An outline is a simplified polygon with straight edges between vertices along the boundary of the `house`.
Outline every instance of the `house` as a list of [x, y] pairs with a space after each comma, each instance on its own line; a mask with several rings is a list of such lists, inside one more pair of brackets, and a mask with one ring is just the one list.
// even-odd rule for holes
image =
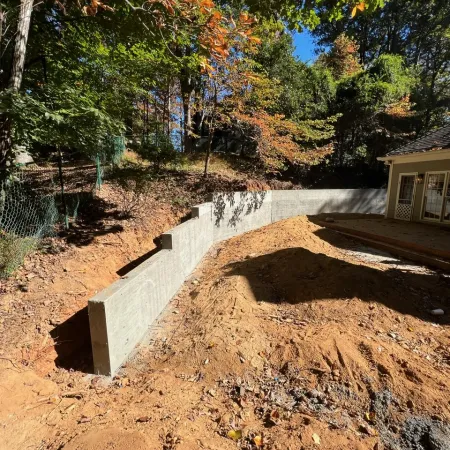
[[420, 221], [450, 226], [450, 124], [449, 124], [418, 139], [378, 159], [389, 166], [389, 180], [385, 215], [389, 218], [411, 221]]

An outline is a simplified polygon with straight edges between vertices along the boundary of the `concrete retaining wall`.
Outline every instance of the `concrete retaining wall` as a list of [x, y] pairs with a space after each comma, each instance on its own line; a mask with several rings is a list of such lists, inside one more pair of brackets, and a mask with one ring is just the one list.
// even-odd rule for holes
[[322, 213], [362, 213], [383, 214], [385, 209], [386, 191], [381, 189], [337, 189], [335, 190], [320, 190], [276, 191], [272, 191], [272, 222], [299, 215], [314, 215]]
[[162, 236], [162, 250], [90, 300], [88, 305], [95, 374], [113, 375], [145, 335], [149, 327], [162, 311], [196, 267], [213, 243], [265, 226], [283, 219], [300, 215], [309, 215], [335, 212], [384, 214], [386, 190], [304, 190], [302, 191], [274, 191], [231, 193], [220, 193], [214, 194], [212, 201], [192, 208], [192, 219], [176, 227]]

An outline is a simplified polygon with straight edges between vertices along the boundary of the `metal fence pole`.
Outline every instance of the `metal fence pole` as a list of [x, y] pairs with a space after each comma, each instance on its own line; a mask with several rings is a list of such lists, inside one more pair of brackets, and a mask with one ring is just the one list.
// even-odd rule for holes
[[69, 227], [68, 215], [64, 189], [64, 183], [62, 167], [62, 153], [59, 146], [58, 147], [58, 161], [59, 177], [61, 189], [62, 201], [64, 213], [64, 220], [66, 229], [70, 228]]

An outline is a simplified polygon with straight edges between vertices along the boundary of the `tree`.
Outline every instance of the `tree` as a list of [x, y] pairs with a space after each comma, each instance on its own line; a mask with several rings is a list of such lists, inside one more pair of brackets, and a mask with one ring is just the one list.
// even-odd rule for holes
[[337, 140], [335, 160], [339, 166], [350, 165], [358, 160], [363, 160], [370, 164], [376, 164], [376, 157], [381, 155], [407, 133], [407, 129], [402, 122], [406, 115], [400, 114], [401, 110], [405, 112], [410, 110], [409, 96], [414, 84], [414, 78], [401, 57], [392, 55], [385, 55], [374, 61], [369, 69], [357, 73], [352, 76], [343, 78], [338, 84], [334, 112], [340, 116], [337, 123]]
[[355, 41], [344, 34], [341, 34], [336, 38], [330, 51], [326, 53], [321, 54], [317, 62], [317, 66], [322, 66], [330, 70], [335, 80], [339, 80], [344, 77], [353, 75], [362, 69], [357, 57], [358, 50], [358, 46]]
[[365, 14], [358, 14], [353, 19], [348, 15], [337, 21], [329, 21], [329, 8], [333, 2], [326, 0], [319, 6], [318, 14], [321, 19], [320, 23], [313, 32], [319, 44], [325, 47], [331, 45], [342, 32], [355, 40], [359, 47], [359, 60], [362, 65], [368, 66], [381, 55], [390, 54], [403, 56], [407, 66], [414, 70], [418, 81], [411, 94], [411, 100], [414, 104], [413, 108], [416, 113], [410, 122], [417, 133], [422, 133], [435, 126], [443, 125], [450, 102], [449, 78], [450, 44], [449, 40], [450, 24], [450, 2], [446, 0], [429, 1], [425, 0], [390, 0], [383, 7], [369, 11]]
[[[22, 81], [27, 43], [34, 0], [21, 0], [20, 5], [20, 11], [18, 20], [12, 64], [8, 87], [11, 93], [18, 93]], [[11, 119], [3, 111], [0, 115], [0, 169], [6, 166], [7, 158], [12, 146], [11, 133]]]

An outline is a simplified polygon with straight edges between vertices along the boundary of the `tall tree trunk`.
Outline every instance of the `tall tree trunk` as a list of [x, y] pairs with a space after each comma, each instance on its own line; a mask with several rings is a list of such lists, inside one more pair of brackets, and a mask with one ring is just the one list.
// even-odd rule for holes
[[217, 100], [218, 102], [217, 93], [217, 88], [214, 84], [214, 89], [213, 106], [209, 122], [208, 133], [209, 131], [208, 138], [208, 142], [206, 154], [205, 158], [204, 177], [208, 176], [209, 161], [212, 148], [212, 144], [215, 128], [215, 116], [217, 108]]
[[188, 153], [193, 150], [192, 127], [192, 107], [191, 103], [194, 90], [192, 77], [190, 75], [186, 75], [181, 77], [180, 81], [180, 85], [181, 93], [183, 104], [183, 131], [184, 151]]
[[183, 112], [184, 116], [183, 125], [183, 131], [184, 151], [188, 153], [192, 152], [193, 147], [192, 142], [191, 130], [192, 128], [191, 105], [191, 96], [183, 96]]
[[15, 42], [15, 46], [12, 66], [12, 70], [9, 82], [9, 88], [16, 92], [20, 89], [24, 70], [26, 49], [28, 39], [31, 17], [33, 6], [33, 0], [21, 0], [20, 12]]
[[[11, 73], [8, 85], [8, 88], [14, 93], [19, 91], [22, 81], [25, 62], [26, 49], [29, 33], [30, 23], [34, 0], [21, 0], [20, 11], [17, 28], [17, 33], [15, 39], [15, 46], [13, 56]], [[0, 114], [0, 168], [5, 167], [10, 156], [12, 148], [11, 121], [7, 114]]]

